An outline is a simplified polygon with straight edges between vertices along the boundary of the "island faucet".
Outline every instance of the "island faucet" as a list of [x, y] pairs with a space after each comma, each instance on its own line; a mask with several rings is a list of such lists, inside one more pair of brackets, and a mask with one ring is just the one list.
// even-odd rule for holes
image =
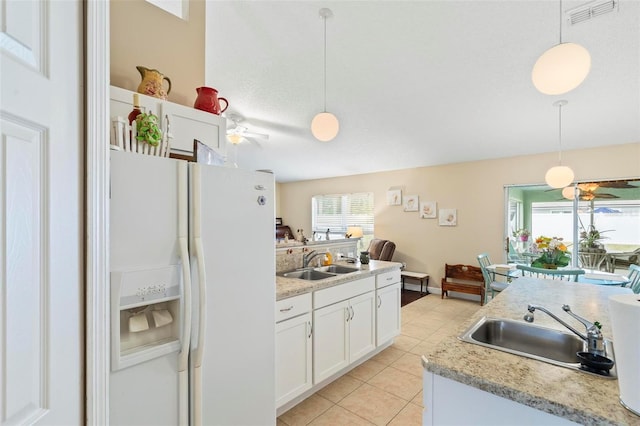
[[303, 262], [302, 267], [304, 268], [308, 267], [310, 262], [315, 258], [318, 256], [327, 254], [327, 252], [318, 252], [315, 250], [313, 250], [303, 255]]
[[545, 308], [538, 305], [529, 304], [527, 309], [530, 312], [524, 315], [524, 320], [530, 323], [534, 321], [533, 311], [538, 310], [543, 311], [581, 338], [587, 342], [588, 352], [595, 354], [604, 356], [605, 355], [603, 335], [600, 330], [599, 324], [590, 322], [572, 312], [569, 305], [565, 304], [562, 307], [563, 310], [583, 324], [586, 329], [586, 335], [581, 333]]

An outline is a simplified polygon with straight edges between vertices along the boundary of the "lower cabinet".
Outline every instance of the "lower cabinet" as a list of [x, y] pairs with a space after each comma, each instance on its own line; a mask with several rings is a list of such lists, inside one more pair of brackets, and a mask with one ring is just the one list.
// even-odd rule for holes
[[378, 346], [392, 339], [400, 334], [401, 326], [401, 284], [397, 283], [381, 288], [377, 289], [376, 340]]
[[375, 349], [375, 292], [370, 292], [315, 310], [313, 315], [314, 333], [313, 368], [315, 383], [319, 383]]
[[[308, 312], [281, 321], [276, 323], [276, 340], [275, 344], [276, 358], [276, 408], [300, 395], [311, 388], [313, 384], [312, 375], [312, 336], [313, 332], [312, 321], [312, 315], [310, 311], [310, 295], [308, 295], [309, 303]], [[282, 309], [293, 314], [296, 309], [304, 310], [303, 305], [299, 299], [296, 304], [292, 303]]]

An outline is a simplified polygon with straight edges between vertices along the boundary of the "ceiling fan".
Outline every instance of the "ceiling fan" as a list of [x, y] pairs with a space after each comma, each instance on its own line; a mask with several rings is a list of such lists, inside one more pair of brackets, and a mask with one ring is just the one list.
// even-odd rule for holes
[[250, 132], [247, 127], [240, 124], [246, 120], [241, 116], [235, 113], [231, 113], [227, 115], [229, 121], [226, 134], [228, 141], [235, 145], [247, 141], [261, 148], [261, 144], [255, 139], [260, 139], [269, 140], [269, 134]]

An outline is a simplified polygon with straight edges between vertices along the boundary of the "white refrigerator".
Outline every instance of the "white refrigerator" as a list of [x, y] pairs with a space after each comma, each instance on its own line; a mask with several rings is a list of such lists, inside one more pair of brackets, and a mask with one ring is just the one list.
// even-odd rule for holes
[[111, 325], [110, 425], [275, 425], [275, 318], [274, 179], [272, 174], [193, 163], [132, 153], [111, 151], [110, 217]]

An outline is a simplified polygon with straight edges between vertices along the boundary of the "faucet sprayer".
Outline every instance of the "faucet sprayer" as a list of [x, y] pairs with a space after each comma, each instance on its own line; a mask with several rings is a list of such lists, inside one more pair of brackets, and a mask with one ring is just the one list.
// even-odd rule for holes
[[563, 305], [562, 309], [584, 325], [586, 329], [586, 335], [578, 331], [570, 325], [565, 322], [544, 307], [537, 305], [529, 304], [527, 308], [528, 309], [528, 313], [524, 315], [524, 320], [530, 323], [534, 322], [534, 311], [539, 310], [546, 313], [582, 339], [587, 342], [588, 352], [600, 355], [604, 355], [604, 342], [599, 323], [592, 323], [571, 312], [569, 304]]

